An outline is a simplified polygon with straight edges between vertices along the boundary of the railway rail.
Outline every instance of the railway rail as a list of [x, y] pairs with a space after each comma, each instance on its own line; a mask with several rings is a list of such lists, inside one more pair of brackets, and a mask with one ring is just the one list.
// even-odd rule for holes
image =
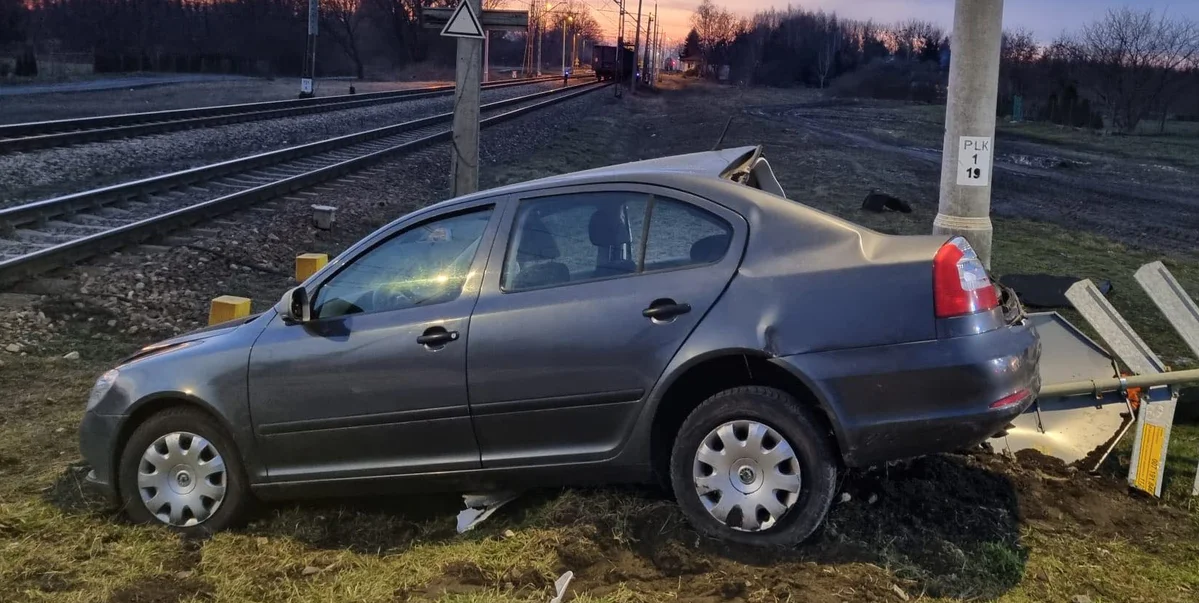
[[[453, 84], [412, 89], [292, 100], [272, 101], [192, 108], [0, 125], [0, 154], [26, 151], [190, 129], [348, 109], [448, 95], [453, 93]], [[554, 77], [536, 77], [485, 83], [482, 89], [497, 89], [560, 80]]]
[[[390, 156], [413, 151], [450, 139], [453, 113], [449, 112], [380, 128], [138, 180], [90, 190], [0, 210], [0, 286], [130, 244], [134, 244], [203, 220], [343, 176]], [[481, 107], [481, 128], [493, 125], [602, 88], [607, 84], [589, 82], [489, 103]]]

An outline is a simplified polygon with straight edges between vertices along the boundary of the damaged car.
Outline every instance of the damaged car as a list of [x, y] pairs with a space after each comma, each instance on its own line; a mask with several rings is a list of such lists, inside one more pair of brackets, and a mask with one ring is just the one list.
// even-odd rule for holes
[[1001, 430], [1032, 402], [1039, 388], [1039, 340], [1017, 306], [1000, 304], [1001, 294], [967, 242], [960, 237], [883, 235], [788, 199], [757, 146], [629, 163], [516, 184], [446, 201], [402, 217], [349, 248], [266, 312], [149, 346], [101, 377], [91, 394], [81, 428], [81, 448], [92, 469], [88, 480], [120, 502], [131, 519], [203, 534], [242, 520], [252, 500], [442, 491], [477, 492], [566, 485], [656, 483], [671, 489], [692, 525], [706, 535], [754, 545], [791, 546], [812, 535], [830, 508], [840, 471], [976, 445]]

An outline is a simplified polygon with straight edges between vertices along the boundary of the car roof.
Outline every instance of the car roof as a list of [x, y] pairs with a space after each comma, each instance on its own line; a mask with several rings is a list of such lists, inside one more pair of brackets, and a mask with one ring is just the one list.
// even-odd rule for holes
[[734, 148], [656, 158], [596, 168], [552, 176], [502, 186], [441, 202], [428, 207], [425, 211], [436, 211], [456, 204], [513, 193], [563, 186], [587, 184], [606, 181], [643, 182], [655, 181], [660, 176], [672, 174], [716, 179], [720, 179], [733, 169], [749, 161], [760, 153], [761, 148], [757, 146], [744, 146]]

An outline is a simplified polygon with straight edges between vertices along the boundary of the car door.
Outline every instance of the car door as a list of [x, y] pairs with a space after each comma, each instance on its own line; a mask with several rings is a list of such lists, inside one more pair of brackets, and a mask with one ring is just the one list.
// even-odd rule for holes
[[277, 315], [256, 342], [250, 355], [249, 386], [252, 421], [266, 460], [269, 478], [282, 481], [380, 475], [479, 467], [479, 453], [469, 418], [465, 370], [470, 317], [488, 254], [498, 226], [498, 210], [488, 203], [421, 218], [376, 237], [338, 266], [319, 275], [317, 283], [308, 285], [313, 319], [301, 324], [290, 324]]
[[638, 409], [671, 358], [732, 278], [744, 249], [747, 226], [739, 215], [721, 206], [677, 191], [632, 184], [566, 188], [522, 196], [504, 220], [471, 322], [471, 343], [468, 349], [468, 383], [471, 409], [484, 467], [593, 460], [611, 457], [629, 432]]

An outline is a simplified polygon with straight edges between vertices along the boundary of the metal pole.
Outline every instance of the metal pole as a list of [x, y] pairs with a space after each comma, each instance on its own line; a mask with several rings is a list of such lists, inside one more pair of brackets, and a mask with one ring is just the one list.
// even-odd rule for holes
[[565, 78], [566, 68], [566, 43], [568, 23], [566, 19], [562, 19], [561, 24], [562, 50], [561, 51], [561, 73]]
[[538, 17], [537, 30], [538, 34], [537, 49], [537, 64], [536, 73], [538, 76], [542, 75], [542, 46], [544, 36], [543, 27], [543, 12], [539, 6], [538, 8]]
[[490, 42], [490, 30], [484, 29], [483, 61], [482, 78], [483, 82], [489, 82], [489, 64]]
[[309, 0], [308, 25], [305, 54], [303, 59], [300, 98], [309, 98], [314, 96], [315, 87], [314, 83], [315, 79], [316, 44], [318, 32], [319, 13], [318, 0]]
[[619, 15], [616, 60], [617, 67], [615, 72], [613, 89], [615, 98], [621, 98], [622, 94], [622, 87], [624, 48], [624, 27], [626, 16], [624, 0], [619, 0]]
[[644, 86], [648, 81], [648, 75], [649, 53], [652, 42], [652, 37], [651, 33], [653, 28], [654, 17], [652, 13], [648, 15], [648, 19], [645, 44], [641, 54], [641, 82]]
[[[451, 196], [456, 197], [478, 191], [480, 91], [481, 87], [482, 40], [471, 38], [459, 38], [457, 42], [456, 83], [454, 91], [454, 109], [451, 154]], [[482, 15], [481, 0], [466, 0], [478, 15]]]
[[1044, 398], [1095, 393], [1140, 387], [1153, 387], [1167, 385], [1176, 385], [1199, 382], [1199, 369], [1186, 370], [1140, 375], [1134, 375], [1122, 378], [1115, 377], [1104, 379], [1076, 381], [1043, 385], [1038, 394]]
[[636, 67], [637, 63], [638, 50], [640, 45], [640, 32], [641, 14], [642, 0], [638, 0], [638, 8], [637, 17], [635, 23], [635, 36], [633, 52], [634, 73], [629, 82], [629, 87], [630, 91], [633, 91], [635, 87], [637, 79]]
[[992, 224], [989, 217], [996, 109], [1002, 26], [1003, 0], [956, 0], [953, 37], [938, 213], [934, 220], [933, 233], [961, 235], [967, 238], [985, 266], [990, 267], [992, 246]]

